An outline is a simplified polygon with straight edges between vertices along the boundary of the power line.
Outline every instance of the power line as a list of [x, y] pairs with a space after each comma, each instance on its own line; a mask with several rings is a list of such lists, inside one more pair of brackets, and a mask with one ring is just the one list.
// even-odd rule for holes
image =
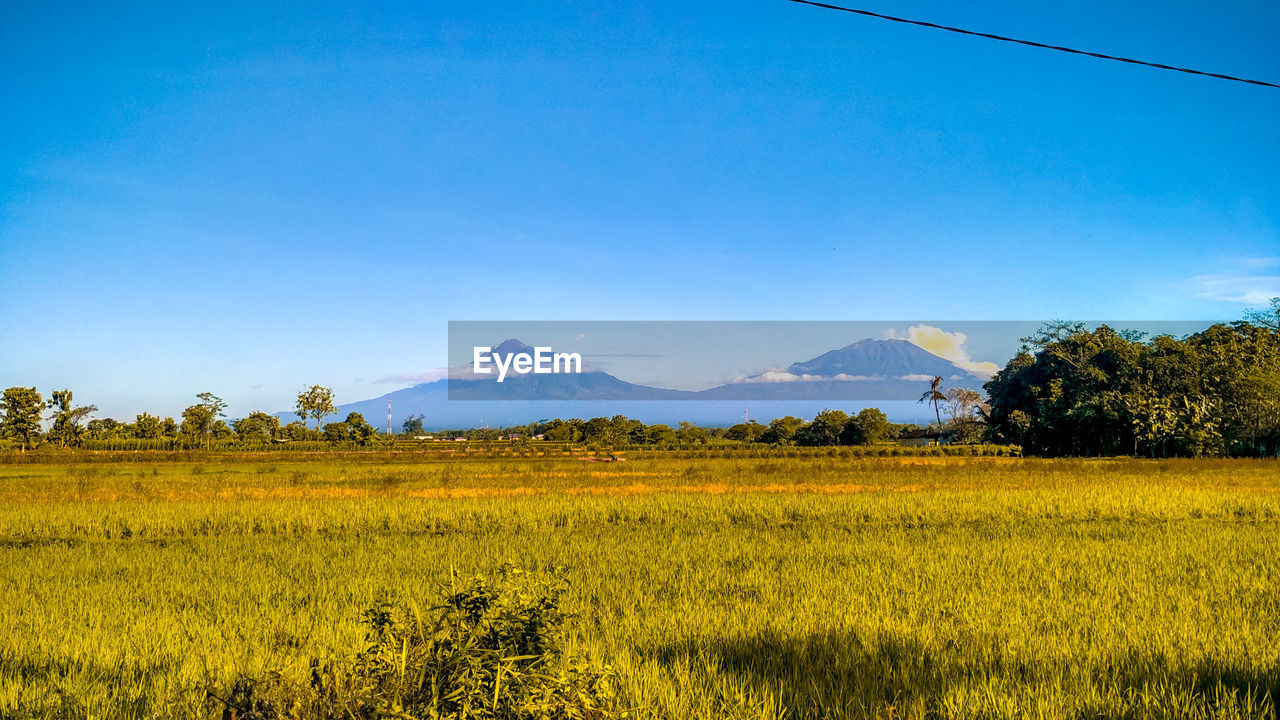
[[975, 31], [928, 22], [897, 17], [864, 10], [845, 7], [808, 0], [789, 0], [789, 1], [827, 9], [846, 12], [901, 23], [943, 30], [956, 33], [1080, 55], [1161, 69], [1274, 88], [1280, 88], [1279, 84], [1227, 75], [1109, 55]]

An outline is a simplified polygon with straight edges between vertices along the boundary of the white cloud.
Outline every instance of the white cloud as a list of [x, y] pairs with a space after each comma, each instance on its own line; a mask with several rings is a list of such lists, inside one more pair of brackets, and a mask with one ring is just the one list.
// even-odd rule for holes
[[922, 374], [909, 374], [898, 377], [902, 380], [911, 381], [931, 382], [933, 380], [933, 376]]
[[[960, 332], [947, 332], [939, 328], [921, 324], [909, 328], [907, 335], [904, 339], [933, 354], [950, 361], [959, 367], [984, 378], [991, 378], [1001, 367], [992, 361], [974, 361], [964, 347], [967, 335]], [[933, 379], [922, 376], [907, 376], [903, 379]], [[888, 337], [896, 337], [895, 334]]]
[[809, 375], [798, 375], [787, 372], [784, 370], [770, 370], [757, 375], [735, 378], [733, 382], [743, 384], [760, 383], [798, 382], [817, 377]]
[[431, 382], [444, 379], [448, 376], [448, 368], [435, 368], [426, 371], [393, 375], [381, 378], [374, 381], [375, 383], [398, 384], [415, 384]]
[[1265, 305], [1274, 297], [1280, 296], [1280, 274], [1261, 274], [1264, 270], [1280, 266], [1280, 257], [1262, 257], [1258, 258], [1244, 258], [1234, 262], [1235, 268], [1226, 272], [1199, 275], [1186, 279], [1186, 285], [1194, 297], [1213, 301], [1245, 305]]
[[811, 374], [794, 374], [781, 369], [773, 369], [760, 374], [751, 376], [743, 376], [736, 378], [731, 382], [737, 384], [767, 383], [804, 382], [837, 381], [864, 381], [885, 379], [881, 376], [857, 376], [845, 374], [839, 374], [830, 378]]
[[1253, 268], [1280, 267], [1280, 256], [1276, 257], [1264, 257], [1244, 258], [1239, 261], [1244, 267]]

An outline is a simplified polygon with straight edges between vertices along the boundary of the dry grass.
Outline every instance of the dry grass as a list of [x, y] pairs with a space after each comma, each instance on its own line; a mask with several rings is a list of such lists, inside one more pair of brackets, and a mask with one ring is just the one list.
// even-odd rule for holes
[[135, 719], [213, 717], [200, 688], [266, 672], [306, 682], [310, 660], [349, 657], [361, 644], [360, 612], [380, 599], [407, 601], [429, 597], [451, 571], [485, 573], [512, 562], [539, 574], [561, 566], [569, 576], [574, 648], [616, 669], [631, 716], [639, 718], [1274, 718], [1280, 680], [1280, 463], [1261, 461], [1020, 460], [1001, 458], [691, 458], [665, 455], [605, 464], [562, 459], [381, 462], [357, 456], [6, 465], [0, 472], [0, 717]]

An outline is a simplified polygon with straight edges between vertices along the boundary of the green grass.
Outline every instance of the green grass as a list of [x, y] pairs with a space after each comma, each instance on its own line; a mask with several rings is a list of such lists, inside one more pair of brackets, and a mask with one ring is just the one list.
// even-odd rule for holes
[[304, 682], [311, 659], [341, 659], [362, 647], [361, 612], [381, 600], [429, 602], [451, 574], [491, 573], [508, 562], [548, 576], [559, 566], [569, 581], [570, 649], [617, 673], [624, 715], [640, 718], [839, 718], [888, 717], [1275, 718], [1280, 690], [1280, 465], [1273, 461], [1050, 461], [1003, 458], [641, 458], [622, 463], [505, 459], [416, 462], [340, 455], [332, 459], [0, 465], [0, 717], [217, 717], [204, 690], [276, 671]]

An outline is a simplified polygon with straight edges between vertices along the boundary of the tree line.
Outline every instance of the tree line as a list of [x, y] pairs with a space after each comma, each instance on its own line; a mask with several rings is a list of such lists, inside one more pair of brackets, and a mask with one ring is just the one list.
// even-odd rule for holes
[[1280, 453], [1280, 297], [1266, 310], [1250, 311], [1242, 321], [1214, 326], [1180, 339], [1167, 335], [1148, 338], [1141, 334], [1103, 326], [1090, 330], [1080, 323], [1052, 322], [1024, 341], [1023, 349], [985, 385], [989, 406], [984, 418], [989, 439], [1020, 445], [1026, 454], [1053, 456], [1135, 455], [1153, 457], [1188, 456], [1274, 456]]
[[[46, 403], [34, 387], [11, 387], [3, 393], [0, 434], [24, 451], [45, 444], [61, 448], [78, 447], [89, 441], [134, 440], [169, 440], [192, 450], [230, 441], [248, 446], [303, 441], [357, 447], [373, 445], [379, 432], [358, 413], [350, 412], [344, 420], [321, 423], [336, 412], [331, 389], [315, 385], [299, 394], [295, 411], [300, 419], [284, 424], [278, 416], [255, 411], [242, 418], [225, 421], [226, 402], [208, 391], [197, 395], [199, 401], [182, 411], [181, 421], [140, 413], [132, 424], [110, 419], [86, 419], [97, 409], [93, 406], [73, 406], [71, 390], [54, 390], [53, 400]], [[719, 442], [755, 443], [804, 446], [863, 445], [894, 440], [902, 432], [919, 429], [919, 425], [891, 423], [881, 410], [869, 407], [851, 416], [840, 410], [823, 410], [809, 422], [790, 415], [762, 425], [754, 420], [727, 427], [703, 427], [684, 421], [673, 427], [663, 424], [650, 424], [622, 415], [584, 419], [554, 419], [503, 428], [472, 428], [440, 431], [432, 437], [483, 442], [529, 440], [612, 447], [624, 446], [683, 447]], [[961, 424], [961, 413], [970, 413], [978, 397], [973, 391], [954, 390], [947, 393], [954, 400], [947, 412], [953, 424]], [[401, 439], [423, 436], [422, 416], [411, 416], [403, 422]], [[52, 421], [48, 432], [42, 431], [42, 419]], [[44, 409], [54, 410], [47, 418], [41, 418]]]
[[[111, 418], [89, 419], [98, 408], [91, 405], [74, 407], [72, 390], [53, 390], [47, 403], [35, 387], [12, 387], [5, 390], [0, 401], [0, 437], [23, 451], [45, 444], [61, 448], [78, 447], [88, 441], [133, 440], [168, 440], [187, 448], [209, 447], [215, 441], [234, 441], [247, 445], [256, 445], [297, 441], [325, 441], [335, 444], [369, 445], [378, 432], [358, 413], [350, 413], [345, 420], [321, 425], [323, 419], [336, 413], [331, 389], [315, 385], [299, 393], [295, 407], [299, 420], [285, 424], [276, 416], [259, 410], [229, 422], [225, 418], [226, 402], [209, 391], [197, 394], [198, 403], [188, 406], [177, 421], [171, 417], [160, 418], [145, 412], [137, 415], [134, 422], [122, 422]], [[306, 427], [307, 419], [315, 420], [315, 428]], [[48, 432], [43, 430], [44, 421], [50, 421]], [[53, 411], [46, 417], [45, 410]]]
[[[869, 444], [892, 440], [903, 430], [919, 429], [919, 425], [890, 423], [883, 412], [875, 408], [867, 408], [853, 416], [839, 410], [823, 410], [811, 422], [792, 416], [774, 419], [767, 424], [750, 421], [727, 427], [702, 427], [690, 422], [681, 422], [675, 427], [664, 424], [651, 424], [623, 415], [585, 419], [553, 419], [501, 428], [479, 428], [447, 430], [434, 434], [443, 438], [465, 438], [472, 441], [489, 441], [536, 439], [552, 442], [607, 447], [634, 446], [667, 447], [703, 445], [718, 442], [756, 443], [808, 446]], [[405, 421], [404, 429], [410, 437], [421, 433], [421, 419], [413, 417]]]
[[[934, 410], [933, 436], [952, 443], [1018, 444], [1026, 455], [1061, 456], [1136, 455], [1154, 457], [1219, 455], [1274, 456], [1280, 453], [1280, 297], [1266, 310], [1250, 311], [1242, 321], [1216, 325], [1183, 338], [1154, 336], [1102, 326], [1092, 330], [1080, 323], [1052, 322], [1024, 340], [1021, 350], [985, 385], [986, 397], [970, 389], [942, 387], [943, 378], [934, 378], [919, 400]], [[162, 439], [190, 448], [209, 447], [215, 440], [257, 445], [295, 441], [324, 441], [335, 445], [370, 446], [379, 434], [359, 413], [349, 413], [343, 421], [322, 423], [336, 412], [332, 389], [314, 385], [298, 394], [294, 412], [300, 419], [285, 424], [276, 416], [261, 411], [227, 422], [224, 400], [206, 391], [176, 419], [140, 413], [132, 423], [91, 418], [96, 406], [75, 406], [70, 389], [54, 390], [47, 403], [34, 387], [8, 387], [0, 401], [0, 439], [25, 451], [42, 444], [74, 448], [89, 440]], [[722, 442], [809, 446], [860, 445], [891, 441], [920, 426], [893, 423], [876, 407], [853, 414], [827, 409], [808, 421], [790, 415], [764, 424], [752, 421], [725, 428], [708, 428], [689, 423], [649, 425], [626, 416], [546, 420], [512, 427], [445, 430], [440, 437], [485, 441], [521, 439], [606, 446], [686, 446]], [[402, 438], [423, 435], [422, 416], [411, 416], [402, 424]]]

